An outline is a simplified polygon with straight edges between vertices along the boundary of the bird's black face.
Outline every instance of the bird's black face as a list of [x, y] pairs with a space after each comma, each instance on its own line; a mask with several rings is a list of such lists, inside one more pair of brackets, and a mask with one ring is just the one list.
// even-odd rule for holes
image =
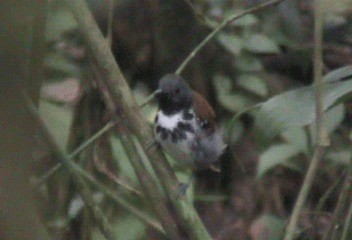
[[185, 108], [189, 108], [192, 103], [192, 91], [182, 78], [176, 75], [172, 74], [168, 74], [161, 78], [159, 85], [159, 92], [157, 95], [157, 97], [160, 109], [166, 114], [170, 115], [175, 113]]

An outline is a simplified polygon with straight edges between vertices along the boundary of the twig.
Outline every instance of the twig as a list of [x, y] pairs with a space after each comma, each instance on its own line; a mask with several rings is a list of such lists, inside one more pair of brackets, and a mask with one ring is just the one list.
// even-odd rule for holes
[[352, 216], [352, 203], [350, 203], [350, 205], [347, 216], [346, 221], [345, 221], [343, 230], [341, 240], [347, 240], [347, 239], [349, 235], [350, 230], [351, 232]]
[[200, 19], [205, 23], [208, 21], [209, 21], [207, 17], [195, 6], [194, 5], [190, 0], [184, 0], [187, 4], [192, 9], [196, 16]]
[[344, 179], [345, 173], [344, 171], [335, 181], [325, 192], [321, 198], [320, 198], [318, 203], [316, 207], [315, 206], [315, 211], [319, 212], [323, 210], [324, 205], [333, 192], [337, 188], [341, 181], [342, 180]]
[[211, 40], [224, 28], [234, 21], [248, 14], [258, 11], [262, 9], [273, 5], [278, 4], [285, 0], [269, 0], [269, 1], [259, 4], [253, 7], [249, 8], [238, 14], [233, 15], [226, 19], [221, 22], [218, 27], [211, 32], [187, 57], [178, 68], [175, 73], [178, 75], [182, 74], [181, 73], [187, 65], [199, 52], [207, 43]]
[[[351, 200], [352, 193], [351, 188], [352, 179], [351, 178], [351, 168], [350, 168], [348, 173], [347, 173], [343, 183], [341, 191], [336, 205], [334, 211], [333, 215], [332, 220], [328, 229], [325, 234], [324, 238], [322, 239], [326, 240], [330, 240], [339, 239], [337, 235], [339, 234], [339, 230], [341, 229], [343, 222], [344, 217], [347, 210], [347, 206]], [[350, 163], [351, 165], [351, 160]]]
[[310, 164], [294, 207], [286, 232], [284, 240], [292, 240], [295, 235], [296, 228], [300, 214], [309, 192], [316, 174], [318, 167], [318, 165], [324, 153], [325, 148], [329, 143], [328, 136], [325, 128], [324, 127], [324, 119], [323, 96], [323, 91], [322, 72], [323, 68], [322, 53], [322, 41], [323, 19], [324, 5], [323, 1], [319, 0], [315, 0], [315, 22], [314, 39], [315, 43], [314, 48], [314, 70], [315, 92], [316, 112], [317, 134], [317, 144]]
[[[115, 124], [115, 122], [109, 122], [101, 129], [90, 138], [88, 139], [84, 142], [71, 153], [68, 155], [68, 159], [72, 159], [74, 158], [81, 152], [93, 143], [100, 137], [105, 133], [111, 129]], [[58, 163], [53, 167], [44, 175], [39, 179], [35, 187], [39, 187], [45, 182], [63, 166], [63, 162], [59, 162], [61, 163]]]
[[139, 107], [142, 108], [148, 104], [160, 91], [161, 90], [157, 90], [155, 91], [146, 98], [143, 103], [140, 104]]

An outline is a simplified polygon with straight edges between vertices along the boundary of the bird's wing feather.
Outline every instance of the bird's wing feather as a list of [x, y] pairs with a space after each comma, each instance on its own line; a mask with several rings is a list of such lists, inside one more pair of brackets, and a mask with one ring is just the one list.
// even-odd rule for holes
[[194, 91], [193, 93], [194, 98], [193, 103], [193, 108], [195, 112], [195, 113], [200, 120], [207, 123], [206, 129], [210, 132], [213, 132], [211, 131], [215, 130], [215, 113], [211, 106], [208, 103], [200, 94]]

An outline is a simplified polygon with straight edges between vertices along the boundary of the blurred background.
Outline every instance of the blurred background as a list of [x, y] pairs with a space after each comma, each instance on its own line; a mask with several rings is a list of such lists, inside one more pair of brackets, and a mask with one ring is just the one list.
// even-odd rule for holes
[[[219, 162], [220, 173], [209, 170], [198, 173], [190, 196], [206, 227], [214, 239], [263, 240], [282, 239], [282, 234], [293, 207], [315, 145], [314, 104], [311, 86], [312, 82], [314, 8], [313, 1], [287, 0], [280, 4], [245, 16], [229, 25], [201, 50], [185, 69], [182, 75], [191, 87], [208, 99], [218, 115], [217, 120], [229, 144], [230, 152]], [[105, 126], [112, 118], [94, 81], [99, 75], [73, 15], [63, 2], [58, 0], [13, 3], [5, 0], [0, 5], [0, 65], [2, 69], [0, 87], [2, 119], [0, 123], [1, 135], [0, 203], [4, 210], [0, 214], [0, 239], [30, 239], [22, 236], [32, 236], [36, 239], [72, 239], [97, 240], [104, 239], [67, 171], [57, 166], [58, 158], [51, 141], [42, 133], [35, 130], [36, 123], [27, 120], [20, 89], [26, 89], [32, 99], [58, 148], [69, 154]], [[160, 77], [175, 70], [200, 42], [226, 18], [262, 2], [257, 0], [86, 0], [138, 102], [142, 103], [156, 88]], [[331, 140], [320, 166], [307, 202], [299, 220], [298, 239], [341, 239], [343, 227], [331, 234], [334, 225], [346, 220], [352, 197], [349, 168], [351, 156], [350, 145], [352, 106], [348, 101], [336, 101], [352, 92], [351, 86], [328, 90], [333, 102], [327, 109], [326, 124]], [[124, 199], [152, 215], [150, 207], [140, 195], [140, 185], [117, 134], [106, 134], [72, 158], [81, 166], [113, 191], [119, 191]], [[324, 24], [323, 47], [324, 73], [352, 64], [352, 0], [326, 1], [327, 7]], [[95, 188], [90, 188], [93, 199], [106, 213], [118, 240], [167, 239], [163, 235], [117, 204]], [[158, 107], [153, 100], [142, 110], [151, 125]], [[246, 111], [237, 119], [237, 114], [262, 102], [268, 105]], [[16, 225], [25, 225], [28, 232], [16, 233]], [[179, 177], [185, 180], [188, 173], [179, 171]], [[347, 89], [345, 93], [335, 92]]]

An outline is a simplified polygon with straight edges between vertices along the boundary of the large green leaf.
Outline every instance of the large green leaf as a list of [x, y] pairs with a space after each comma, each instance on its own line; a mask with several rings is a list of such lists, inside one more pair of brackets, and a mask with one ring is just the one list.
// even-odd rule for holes
[[54, 8], [49, 11], [47, 24], [46, 39], [48, 41], [55, 41], [61, 38], [63, 33], [64, 33], [70, 30], [77, 28], [77, 24], [72, 14], [69, 10], [66, 9], [61, 7], [55, 6]]
[[47, 77], [51, 78], [68, 77], [72, 77], [79, 78], [81, 73], [80, 70], [79, 66], [71, 61], [69, 59], [59, 52], [51, 52], [46, 55], [44, 59], [44, 65], [46, 69], [46, 73]]
[[67, 143], [71, 124], [72, 118], [72, 111], [66, 108], [50, 102], [43, 100], [40, 103], [40, 114], [62, 150], [65, 150]]
[[[332, 108], [327, 111], [324, 117], [324, 126], [325, 128], [329, 133], [335, 130], [341, 123], [342, 122], [345, 115], [345, 110], [343, 104], [339, 104], [338, 106]], [[317, 131], [316, 123], [314, 122], [309, 126], [311, 138], [311, 142], [314, 144], [315, 144], [316, 138], [316, 129]]]
[[292, 127], [287, 130], [281, 133], [282, 138], [289, 144], [293, 145], [294, 146], [301, 151], [305, 153], [307, 153], [309, 152], [308, 145], [308, 135], [303, 127]]
[[119, 174], [125, 178], [126, 178], [131, 182], [136, 183], [138, 182], [137, 177], [133, 168], [125, 151], [120, 139], [113, 135], [110, 139], [114, 157], [117, 159], [119, 166], [120, 171]]
[[324, 76], [324, 82], [332, 82], [339, 81], [350, 78], [352, 77], [352, 65], [347, 65], [349, 66], [342, 67], [338, 69], [331, 72]]
[[280, 144], [278, 145], [274, 145], [272, 146], [261, 155], [259, 161], [257, 169], [257, 176], [260, 177], [264, 176], [265, 174], [266, 173], [274, 167], [278, 165], [283, 164], [289, 159], [295, 156], [301, 152], [301, 149], [297, 148], [295, 145], [289, 144]]
[[[263, 131], [265, 136], [271, 138], [290, 127], [307, 125], [315, 120], [315, 103], [314, 86], [308, 86], [286, 92], [270, 99], [263, 104], [257, 114], [256, 121], [256, 126]], [[326, 83], [324, 87], [324, 99], [323, 97], [324, 111], [335, 105], [344, 98], [349, 96], [352, 90], [352, 80], [348, 80], [350, 81]]]

